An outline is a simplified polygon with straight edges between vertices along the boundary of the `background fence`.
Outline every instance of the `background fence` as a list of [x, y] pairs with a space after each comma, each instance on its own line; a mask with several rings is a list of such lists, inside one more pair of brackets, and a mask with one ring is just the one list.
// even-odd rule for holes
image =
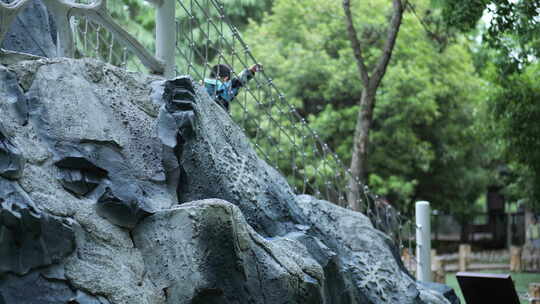
[[490, 212], [485, 212], [468, 215], [467, 220], [460, 220], [457, 216], [449, 214], [437, 214], [432, 215], [432, 239], [436, 242], [442, 245], [444, 244], [447, 249], [441, 248], [443, 252], [452, 251], [456, 251], [459, 243], [467, 242], [481, 247], [494, 249], [507, 248], [511, 246], [522, 246], [525, 242], [525, 212], [506, 213]]

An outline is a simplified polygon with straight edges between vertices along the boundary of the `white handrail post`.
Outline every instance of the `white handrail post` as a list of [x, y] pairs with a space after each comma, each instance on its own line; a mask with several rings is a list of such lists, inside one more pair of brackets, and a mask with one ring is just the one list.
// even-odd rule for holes
[[431, 269], [431, 238], [430, 215], [430, 204], [426, 201], [420, 201], [416, 203], [415, 213], [416, 211], [416, 238], [417, 244], [416, 248], [417, 262], [417, 280], [425, 282], [432, 282]]
[[157, 4], [156, 13], [156, 57], [165, 63], [165, 67], [164, 76], [168, 78], [174, 77], [176, 72], [175, 63], [176, 32], [175, 12], [176, 0], [162, 0]]
[[64, 57], [73, 58], [75, 53], [74, 36], [73, 38], [72, 26], [71, 26], [69, 13], [70, 7], [62, 2], [51, 0], [45, 0], [44, 2], [47, 7], [48, 11], [53, 15], [55, 22], [57, 30], [57, 57]]

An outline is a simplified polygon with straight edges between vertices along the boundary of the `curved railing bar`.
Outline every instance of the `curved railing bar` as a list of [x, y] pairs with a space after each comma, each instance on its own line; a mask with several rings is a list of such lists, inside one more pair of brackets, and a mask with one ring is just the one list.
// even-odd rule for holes
[[[69, 57], [73, 57], [75, 52], [73, 35], [69, 19], [73, 16], [80, 16], [90, 19], [103, 26], [110, 32], [127, 48], [141, 60], [142, 64], [148, 68], [152, 73], [163, 74], [165, 67], [164, 62], [158, 59], [146, 50], [144, 46], [138, 42], [136, 38], [123, 29], [115, 22], [106, 9], [107, 0], [97, 0], [91, 4], [85, 4], [75, 3], [64, 0], [43, 0], [44, 3], [55, 18], [58, 34], [57, 50], [58, 56]], [[2, 42], [13, 20], [24, 6], [30, 1], [28, 0], [18, 0], [9, 4], [0, 2], [0, 43]], [[156, 2], [155, 0], [149, 2]]]
[[[86, 17], [102, 25], [109, 31], [114, 34], [116, 38], [120, 41], [136, 55], [140, 59], [142, 64], [146, 66], [152, 73], [163, 74], [165, 67], [164, 62], [158, 59], [148, 52], [144, 46], [138, 42], [138, 40], [118, 25], [113, 19], [106, 9], [106, 0], [98, 0], [94, 4], [86, 6], [87, 5], [73, 5], [69, 12], [69, 17], [76, 16]], [[56, 0], [60, 2], [66, 3], [66, 0]]]

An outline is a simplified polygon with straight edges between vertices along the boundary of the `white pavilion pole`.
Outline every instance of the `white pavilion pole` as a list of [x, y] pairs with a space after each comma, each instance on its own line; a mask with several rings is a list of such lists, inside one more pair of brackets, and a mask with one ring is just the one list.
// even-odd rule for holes
[[174, 77], [176, 72], [175, 65], [176, 30], [175, 12], [176, 0], [162, 0], [157, 4], [156, 15], [156, 57], [165, 63], [165, 67], [164, 76], [168, 78]]
[[427, 282], [432, 282], [431, 271], [431, 238], [430, 215], [430, 204], [426, 201], [420, 201], [416, 203], [416, 238], [417, 244], [416, 248], [417, 266], [417, 280]]

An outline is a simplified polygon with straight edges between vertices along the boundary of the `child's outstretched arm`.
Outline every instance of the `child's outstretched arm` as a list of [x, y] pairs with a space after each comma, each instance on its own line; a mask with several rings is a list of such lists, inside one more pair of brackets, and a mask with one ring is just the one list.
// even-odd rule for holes
[[231, 80], [231, 86], [233, 89], [237, 89], [244, 86], [247, 82], [253, 78], [256, 72], [262, 71], [263, 67], [261, 64], [253, 64], [249, 69], [245, 69], [236, 77]]

